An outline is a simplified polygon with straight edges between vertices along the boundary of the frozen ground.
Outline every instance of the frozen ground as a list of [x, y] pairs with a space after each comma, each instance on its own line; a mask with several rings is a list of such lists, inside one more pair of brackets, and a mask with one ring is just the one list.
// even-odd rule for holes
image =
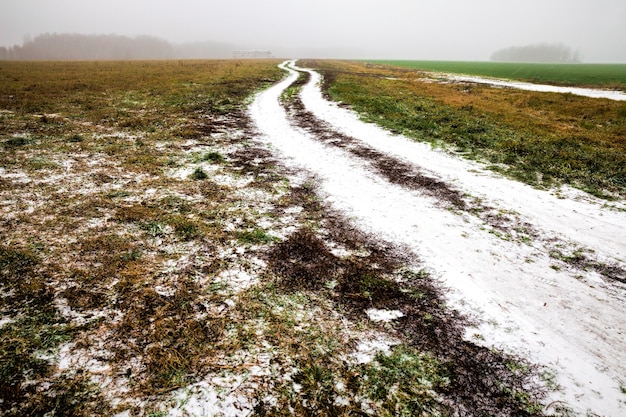
[[[478, 318], [481, 324], [467, 332], [467, 338], [522, 355], [553, 370], [560, 389], [553, 392], [547, 402], [565, 404], [578, 414], [591, 413], [608, 416], [626, 415], [626, 381], [626, 308], [623, 284], [626, 253], [626, 214], [623, 205], [608, 206], [580, 192], [569, 190], [553, 193], [542, 191], [499, 177], [475, 164], [386, 132], [375, 126], [363, 123], [351, 112], [325, 100], [319, 89], [319, 75], [312, 70], [310, 82], [302, 89], [301, 98], [307, 110], [339, 132], [411, 165], [488, 207], [507, 214], [513, 221], [534, 231], [529, 242], [498, 233], [482, 216], [447, 208], [435, 197], [416, 190], [393, 184], [370, 168], [368, 162], [350, 155], [347, 150], [321, 143], [315, 134], [295, 126], [279, 102], [280, 94], [299, 77], [294, 62], [281, 64], [291, 73], [288, 78], [257, 96], [250, 108], [250, 113], [266, 142], [288, 165], [317, 175], [322, 196], [336, 208], [344, 212], [362, 229], [411, 248], [449, 289], [449, 302], [454, 308]], [[556, 247], [564, 253], [584, 253], [597, 264], [614, 266], [620, 275], [617, 280], [604, 277], [594, 270], [565, 262], [550, 255]]]

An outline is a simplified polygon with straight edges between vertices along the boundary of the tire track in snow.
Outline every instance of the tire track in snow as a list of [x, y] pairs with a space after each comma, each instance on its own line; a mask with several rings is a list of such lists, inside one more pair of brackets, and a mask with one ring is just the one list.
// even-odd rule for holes
[[373, 124], [361, 122], [356, 114], [324, 99], [318, 85], [322, 79], [317, 72], [302, 68], [295, 68], [311, 74], [311, 80], [302, 90], [301, 98], [308, 111], [331, 125], [341, 133], [358, 138], [371, 147], [400, 159], [417, 163], [422, 169], [468, 193], [508, 210], [513, 210], [524, 215], [528, 221], [548, 231], [553, 231], [622, 262], [626, 262], [626, 204], [622, 203], [616, 204], [620, 210], [603, 210], [601, 206], [607, 203], [575, 190], [568, 190], [572, 195], [567, 198], [560, 198], [547, 191], [534, 189], [526, 184], [504, 178], [483, 168], [480, 164], [458, 158], [451, 157], [444, 152], [433, 150], [429, 144], [416, 142], [397, 135], [392, 134]]
[[[506, 239], [515, 240], [542, 247], [543, 252], [550, 253], [551, 257], [564, 263], [567, 267], [583, 271], [594, 270], [605, 277], [626, 284], [626, 268], [622, 268], [615, 261], [598, 259], [591, 251], [566, 241], [555, 235], [540, 234], [532, 224], [522, 219], [515, 212], [505, 212], [484, 204], [481, 200], [456, 189], [438, 178], [426, 174], [415, 164], [389, 155], [371, 147], [356, 139], [336, 131], [327, 123], [319, 119], [305, 108], [300, 99], [291, 97], [283, 104], [288, 111], [292, 123], [302, 128], [327, 145], [338, 147], [367, 162], [371, 169], [392, 183], [410, 189], [418, 190], [437, 199], [441, 206], [466, 212], [478, 217], [497, 234]], [[302, 84], [301, 77], [297, 83]]]
[[[279, 102], [281, 92], [297, 79], [298, 73], [288, 69], [290, 74], [285, 80], [257, 96], [250, 108], [250, 113], [262, 135], [262, 139], [281, 156], [287, 165], [314, 173], [326, 200], [353, 219], [364, 230], [412, 248], [428, 267], [451, 288], [449, 299], [454, 307], [480, 316], [485, 322], [471, 333], [479, 333], [488, 344], [504, 348], [554, 368], [564, 390], [553, 394], [549, 400], [564, 401], [583, 415], [589, 409], [598, 414], [616, 416], [626, 411], [618, 378], [626, 376], [625, 306], [622, 298], [599, 287], [593, 287], [572, 278], [568, 271], [554, 269], [549, 255], [529, 246], [503, 240], [485, 231], [481, 221], [471, 216], [460, 216], [440, 207], [436, 198], [394, 185], [367, 168], [367, 164], [341, 149], [324, 145], [309, 133], [292, 125]], [[512, 191], [509, 181], [478, 175], [476, 181], [462, 181], [468, 170], [468, 163], [446, 162], [441, 173], [435, 161], [454, 158], [442, 155], [429, 159], [432, 150], [417, 145], [418, 153], [413, 149], [406, 159], [418, 161], [421, 168], [424, 157], [430, 164], [427, 169], [443, 180], [504, 207], [504, 203], [494, 197], [490, 187], [496, 186], [500, 193]], [[351, 116], [357, 123], [346, 133], [371, 145], [372, 135], [371, 129]], [[316, 105], [310, 105], [306, 96], [316, 89], [316, 73], [312, 71], [312, 80], [302, 92], [302, 99], [308, 109], [317, 115]], [[325, 109], [321, 118], [343, 130], [344, 116]], [[619, 259], [624, 243], [609, 241], [609, 256]], [[592, 239], [582, 239], [585, 245], [602, 247], [602, 236], [597, 235]], [[536, 223], [545, 229], [545, 220], [562, 219], [563, 214], [556, 212]], [[532, 207], [539, 212], [551, 208], [563, 210], [563, 206], [554, 203], [549, 207]], [[555, 226], [557, 233], [568, 228]], [[577, 207], [586, 207], [583, 203], [575, 202]], [[572, 237], [585, 233], [584, 228]]]

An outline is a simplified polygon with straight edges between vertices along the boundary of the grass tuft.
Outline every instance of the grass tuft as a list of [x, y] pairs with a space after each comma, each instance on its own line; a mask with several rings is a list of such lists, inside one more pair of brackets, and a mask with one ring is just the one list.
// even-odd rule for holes
[[374, 362], [364, 368], [364, 372], [368, 382], [364, 388], [369, 394], [371, 398], [380, 404], [383, 409], [388, 412], [382, 415], [406, 416], [427, 415], [440, 415], [442, 407], [436, 399], [436, 390], [445, 390], [449, 383], [448, 379], [442, 372], [436, 359], [427, 355], [421, 355], [407, 347], [399, 346], [394, 348], [390, 355], [381, 354], [377, 355]]
[[277, 237], [273, 236], [266, 231], [260, 228], [255, 228], [255, 229], [238, 232], [236, 234], [237, 239], [242, 243], [250, 244], [254, 244], [269, 243], [277, 241], [278, 239]]
[[218, 152], [214, 151], [200, 155], [197, 159], [197, 162], [205, 162], [205, 161], [217, 164], [225, 163], [225, 159], [223, 155]]
[[202, 168], [198, 167], [190, 174], [190, 178], [194, 180], [203, 180], [208, 178], [208, 176], [207, 174]]

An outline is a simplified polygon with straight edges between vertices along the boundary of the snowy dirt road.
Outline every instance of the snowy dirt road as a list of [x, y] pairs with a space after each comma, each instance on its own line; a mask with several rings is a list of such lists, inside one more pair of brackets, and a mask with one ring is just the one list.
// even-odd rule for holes
[[[319, 86], [320, 76], [316, 72], [299, 68], [291, 61], [280, 65], [290, 73], [282, 82], [258, 95], [250, 108], [250, 113], [267, 145], [289, 166], [306, 171], [318, 179], [321, 196], [363, 230], [409, 248], [446, 287], [450, 306], [477, 319], [481, 325], [467, 330], [467, 339], [518, 354], [553, 370], [560, 388], [550, 394], [547, 403], [565, 404], [580, 416], [590, 413], [608, 416], [626, 415], [626, 307], [625, 280], [626, 262], [626, 212], [621, 202], [611, 206], [575, 190], [565, 189], [558, 193], [543, 191], [497, 176], [476, 164], [361, 122], [355, 114], [324, 99]], [[301, 109], [288, 111], [280, 102], [281, 93], [298, 79], [300, 73], [311, 74], [300, 95]], [[389, 166], [401, 174], [405, 180], [397, 182], [389, 172]], [[387, 163], [381, 168], [381, 155]]]

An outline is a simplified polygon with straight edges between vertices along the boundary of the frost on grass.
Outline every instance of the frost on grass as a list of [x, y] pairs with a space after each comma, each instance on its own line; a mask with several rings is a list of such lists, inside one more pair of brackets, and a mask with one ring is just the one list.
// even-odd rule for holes
[[[370, 416], [401, 411], [407, 415], [476, 409], [486, 414], [513, 413], [533, 403], [518, 400], [528, 376], [511, 374], [503, 364], [507, 357], [461, 341], [459, 316], [447, 309], [430, 278], [402, 249], [362, 233], [322, 202], [309, 175], [285, 168], [268, 149], [253, 139], [257, 137], [245, 115], [236, 110], [206, 118], [207, 108], [223, 109], [229, 99], [223, 97], [199, 104], [198, 95], [169, 97], [176, 105], [159, 114], [160, 104], [145, 106], [146, 100], [129, 100], [125, 93], [119, 109], [93, 105], [97, 113], [77, 122], [66, 116], [11, 116], [12, 141], [6, 145], [0, 178], [0, 195], [5, 216], [0, 223], [6, 241], [0, 248], [2, 312], [0, 323], [3, 374], [11, 375], [1, 386], [6, 415], [50, 414], [81, 415], [339, 415], [353, 409]], [[385, 323], [370, 320], [367, 311], [401, 311], [405, 314]], [[56, 139], [46, 142], [25, 131], [34, 122]], [[238, 93], [235, 84], [217, 83], [210, 88], [233, 88], [225, 97]], [[184, 91], [193, 87], [181, 81]]]

